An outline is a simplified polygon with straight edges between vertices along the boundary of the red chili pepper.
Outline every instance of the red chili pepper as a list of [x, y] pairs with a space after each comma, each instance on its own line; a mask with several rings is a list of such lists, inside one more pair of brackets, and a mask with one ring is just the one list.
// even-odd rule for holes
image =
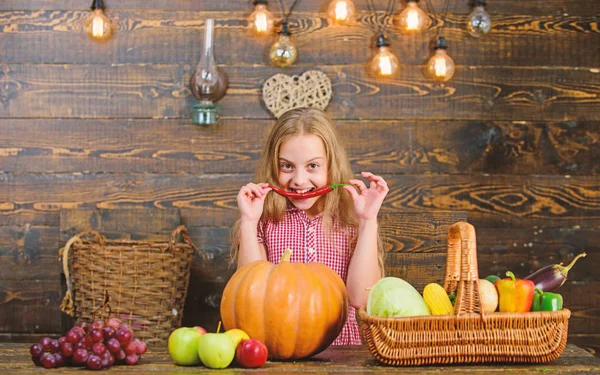
[[331, 184], [322, 187], [315, 190], [303, 193], [290, 192], [274, 186], [269, 185], [270, 188], [277, 193], [285, 197], [303, 199], [315, 197], [325, 194], [340, 186], [348, 186], [351, 184]]

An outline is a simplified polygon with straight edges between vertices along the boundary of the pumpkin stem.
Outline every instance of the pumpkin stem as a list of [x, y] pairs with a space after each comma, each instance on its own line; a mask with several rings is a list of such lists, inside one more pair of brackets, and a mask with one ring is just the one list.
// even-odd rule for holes
[[219, 321], [217, 329], [217, 332], [215, 333], [219, 333], [221, 325], [221, 321]]
[[292, 250], [288, 248], [284, 251], [284, 252], [281, 258], [280, 262], [289, 261], [290, 259], [292, 254]]

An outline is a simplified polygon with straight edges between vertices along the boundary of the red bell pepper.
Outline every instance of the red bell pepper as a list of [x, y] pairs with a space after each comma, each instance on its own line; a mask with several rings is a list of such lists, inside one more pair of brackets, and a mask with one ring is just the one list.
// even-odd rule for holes
[[509, 277], [495, 281], [495, 285], [499, 293], [499, 312], [528, 312], [530, 311], [534, 295], [535, 285], [531, 280], [520, 279], [516, 279], [513, 273], [507, 270], [506, 275]]

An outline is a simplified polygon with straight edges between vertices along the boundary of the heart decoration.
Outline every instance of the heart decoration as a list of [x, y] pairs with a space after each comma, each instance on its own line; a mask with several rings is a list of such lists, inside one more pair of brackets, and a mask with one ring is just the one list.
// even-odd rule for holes
[[287, 111], [295, 108], [304, 107], [316, 107], [323, 110], [327, 107], [331, 98], [332, 92], [331, 82], [325, 73], [317, 70], [303, 72], [300, 76], [290, 76], [283, 74], [277, 74], [267, 79], [263, 87], [263, 99], [267, 109], [273, 113], [276, 118], [278, 118]]

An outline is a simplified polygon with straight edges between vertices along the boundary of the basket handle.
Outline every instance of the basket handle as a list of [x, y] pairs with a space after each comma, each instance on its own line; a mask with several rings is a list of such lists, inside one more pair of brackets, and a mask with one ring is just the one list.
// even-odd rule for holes
[[75, 235], [69, 239], [63, 248], [59, 249], [59, 257], [62, 257], [62, 263], [67, 285], [67, 291], [61, 303], [61, 310], [72, 317], [75, 316], [72, 294], [72, 288], [73, 290], [68, 264], [68, 257], [71, 246], [76, 242], [81, 243], [83, 237], [90, 234], [94, 236], [94, 240], [102, 246], [105, 244], [105, 238], [98, 232], [91, 230], [87, 230]]
[[194, 252], [197, 252], [197, 249], [193, 243], [185, 226], [186, 225], [180, 225], [171, 233], [171, 237], [169, 243], [169, 252], [173, 253], [175, 245], [177, 242], [177, 237], [180, 233], [181, 235], [184, 243], [188, 244], [190, 247], [194, 249]]
[[483, 318], [484, 314], [480, 301], [478, 279], [478, 269], [475, 228], [467, 222], [457, 222], [449, 227], [448, 234], [448, 250], [446, 275], [444, 285], [444, 289], [449, 293], [457, 292], [455, 307], [455, 311], [456, 315], [460, 315], [472, 313], [479, 313]]

